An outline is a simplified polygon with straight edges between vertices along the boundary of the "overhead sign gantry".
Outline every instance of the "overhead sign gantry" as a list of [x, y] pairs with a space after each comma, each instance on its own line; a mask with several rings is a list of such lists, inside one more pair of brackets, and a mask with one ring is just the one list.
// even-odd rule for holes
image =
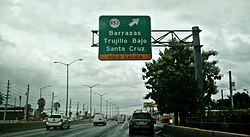
[[[202, 117], [204, 114], [204, 101], [203, 82], [202, 67], [201, 52], [201, 48], [199, 34], [201, 31], [198, 26], [192, 27], [192, 30], [151, 30], [150, 21], [150, 16], [100, 16], [99, 21], [99, 30], [92, 30], [92, 47], [99, 47], [99, 59], [102, 60], [150, 60], [152, 56], [151, 51], [151, 47], [159, 47], [176, 46], [180, 46], [182, 42], [188, 46], [193, 46], [194, 52], [195, 74], [195, 79], [198, 85], [198, 89], [201, 94], [198, 100], [200, 107], [199, 111]], [[99, 37], [99, 42], [96, 42], [95, 36]]]
[[100, 16], [99, 19], [99, 59], [102, 60], [149, 60], [152, 58], [151, 43], [151, 28], [150, 17], [148, 16]]

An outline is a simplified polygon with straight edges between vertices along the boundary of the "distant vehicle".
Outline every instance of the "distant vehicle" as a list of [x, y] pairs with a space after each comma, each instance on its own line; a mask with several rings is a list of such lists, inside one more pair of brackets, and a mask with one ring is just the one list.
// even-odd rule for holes
[[142, 112], [142, 111], [140, 112], [136, 111], [138, 112], [134, 112], [131, 117], [129, 123], [129, 134], [131, 135], [135, 133], [137, 131], [149, 131], [153, 136], [154, 132], [154, 128], [155, 120], [152, 118], [150, 113], [146, 112]]
[[162, 123], [166, 124], [164, 125], [169, 125], [173, 123], [172, 120], [171, 115], [169, 114], [163, 114], [162, 119]]
[[53, 114], [51, 115], [50, 115], [46, 122], [46, 129], [50, 129], [50, 127], [55, 127], [53, 128], [60, 127], [62, 129], [66, 128], [70, 128], [70, 122], [69, 118], [60, 114]]
[[94, 126], [98, 125], [99, 124], [106, 125], [106, 120], [103, 114], [99, 113], [96, 113], [94, 117], [93, 122]]
[[117, 123], [124, 123], [126, 119], [126, 115], [121, 114], [121, 116], [120, 114], [117, 118]]

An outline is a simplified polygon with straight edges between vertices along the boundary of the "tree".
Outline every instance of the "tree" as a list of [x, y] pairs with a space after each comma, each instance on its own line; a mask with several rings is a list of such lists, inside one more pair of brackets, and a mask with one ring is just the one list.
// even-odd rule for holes
[[236, 109], [245, 109], [250, 108], [250, 99], [249, 95], [244, 92], [240, 93], [238, 91], [237, 93], [233, 95], [234, 107]]
[[[240, 109], [246, 109], [250, 108], [250, 97], [247, 93], [243, 92], [242, 93], [238, 92], [233, 95], [234, 107], [235, 110]], [[217, 110], [228, 110], [232, 109], [231, 102], [231, 100], [229, 96], [228, 97], [228, 98], [221, 100], [223, 99], [216, 100], [218, 101], [214, 101], [214, 105], [212, 105], [212, 109]]]
[[73, 113], [70, 111], [69, 114], [70, 119]]
[[60, 106], [60, 102], [55, 102], [54, 104], [54, 108], [56, 112], [59, 110]]
[[77, 110], [76, 115], [77, 119], [78, 118], [80, 114]]
[[4, 98], [5, 99], [3, 94], [0, 92], [0, 104], [1, 106], [4, 102]]
[[29, 118], [32, 111], [33, 111], [30, 104], [26, 104], [28, 105], [25, 105], [25, 112], [27, 115], [26, 119], [27, 118]]
[[[143, 80], [146, 80], [145, 85], [147, 89], [152, 90], [144, 98], [150, 98], [154, 100], [158, 103], [158, 110], [162, 113], [176, 112], [175, 113], [176, 116], [180, 111], [180, 116], [183, 117], [189, 116], [193, 114], [197, 114], [198, 104], [197, 100], [201, 93], [197, 89], [197, 83], [194, 76], [195, 72], [193, 51], [190, 46], [181, 44], [180, 46], [174, 46], [169, 48], [165, 48], [164, 52], [160, 52], [159, 55], [160, 55], [159, 59], [153, 61], [145, 64], [146, 67], [142, 68], [143, 76]], [[205, 94], [205, 105], [207, 106], [211, 100], [211, 96], [217, 92], [215, 80], [221, 79], [220, 70], [216, 65], [218, 61], [208, 61], [209, 57], [217, 55], [217, 52], [212, 50], [207, 52], [203, 51], [202, 55], [203, 61], [203, 81], [204, 85], [202, 94]]]
[[40, 119], [41, 118], [41, 114], [43, 111], [46, 103], [44, 98], [39, 98], [37, 104], [38, 104], [38, 108], [36, 112], [37, 112], [37, 118]]

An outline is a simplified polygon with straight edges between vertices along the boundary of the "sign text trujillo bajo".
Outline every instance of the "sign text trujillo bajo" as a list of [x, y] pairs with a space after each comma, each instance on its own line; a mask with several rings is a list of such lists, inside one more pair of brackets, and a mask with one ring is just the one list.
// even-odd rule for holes
[[99, 59], [102, 60], [149, 60], [152, 58], [151, 43], [151, 30], [150, 17], [148, 16], [100, 16], [99, 21]]

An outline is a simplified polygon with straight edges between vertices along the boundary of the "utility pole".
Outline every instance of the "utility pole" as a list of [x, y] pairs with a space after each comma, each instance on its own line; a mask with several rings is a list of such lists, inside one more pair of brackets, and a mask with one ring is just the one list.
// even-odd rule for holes
[[54, 102], [54, 92], [52, 92], [52, 96], [51, 107], [51, 116], [53, 114], [53, 110]]
[[233, 96], [232, 82], [231, 70], [230, 72], [229, 70], [229, 83], [230, 95], [231, 105], [232, 109], [234, 109]]
[[79, 109], [79, 100], [77, 103], [77, 113]]
[[223, 113], [224, 111], [224, 94], [222, 89], [221, 92], [222, 105]]
[[82, 114], [86, 113], [85, 112], [85, 104], [83, 102]]
[[88, 109], [89, 106], [88, 105], [86, 109], [87, 111], [87, 117], [89, 112], [88, 111], [89, 107]]
[[26, 99], [25, 112], [25, 118], [24, 116], [25, 122], [26, 122], [28, 114], [28, 105], [29, 93], [29, 89], [30, 91], [29, 87], [29, 83], [27, 87]]
[[112, 110], [111, 112], [112, 106], [110, 101], [110, 119], [112, 116]]
[[197, 81], [198, 85], [199, 98], [198, 97], [199, 111], [200, 117], [203, 117], [205, 112], [204, 101], [203, 83], [202, 66], [202, 65], [201, 48], [199, 34], [202, 31], [198, 28], [200, 27], [194, 26], [196, 27], [192, 27], [193, 41], [194, 55], [195, 71], [195, 81]]
[[117, 106], [116, 105], [117, 109], [117, 113], [119, 116], [120, 112], [120, 108]]
[[[15, 100], [14, 109], [14, 113], [15, 115], [16, 107], [16, 98], [15, 96]], [[16, 116], [15, 117], [16, 119]]]
[[223, 90], [221, 90], [221, 98], [223, 102], [224, 99]]
[[106, 117], [108, 117], [108, 100], [106, 100]]
[[77, 110], [76, 114], [78, 115], [76, 115], [78, 120], [79, 116], [79, 100], [77, 103]]
[[21, 100], [22, 96], [19, 96], [19, 107], [21, 107]]
[[115, 116], [114, 108], [114, 104], [112, 104], [112, 115]]
[[10, 89], [10, 82], [8, 79], [7, 88], [7, 93], [6, 98], [5, 109], [3, 119], [4, 123], [6, 119], [7, 108], [9, 95]]
[[70, 115], [68, 116], [71, 117], [71, 112], [72, 114], [71, 109], [71, 105], [72, 101], [70, 97], [69, 111]]

